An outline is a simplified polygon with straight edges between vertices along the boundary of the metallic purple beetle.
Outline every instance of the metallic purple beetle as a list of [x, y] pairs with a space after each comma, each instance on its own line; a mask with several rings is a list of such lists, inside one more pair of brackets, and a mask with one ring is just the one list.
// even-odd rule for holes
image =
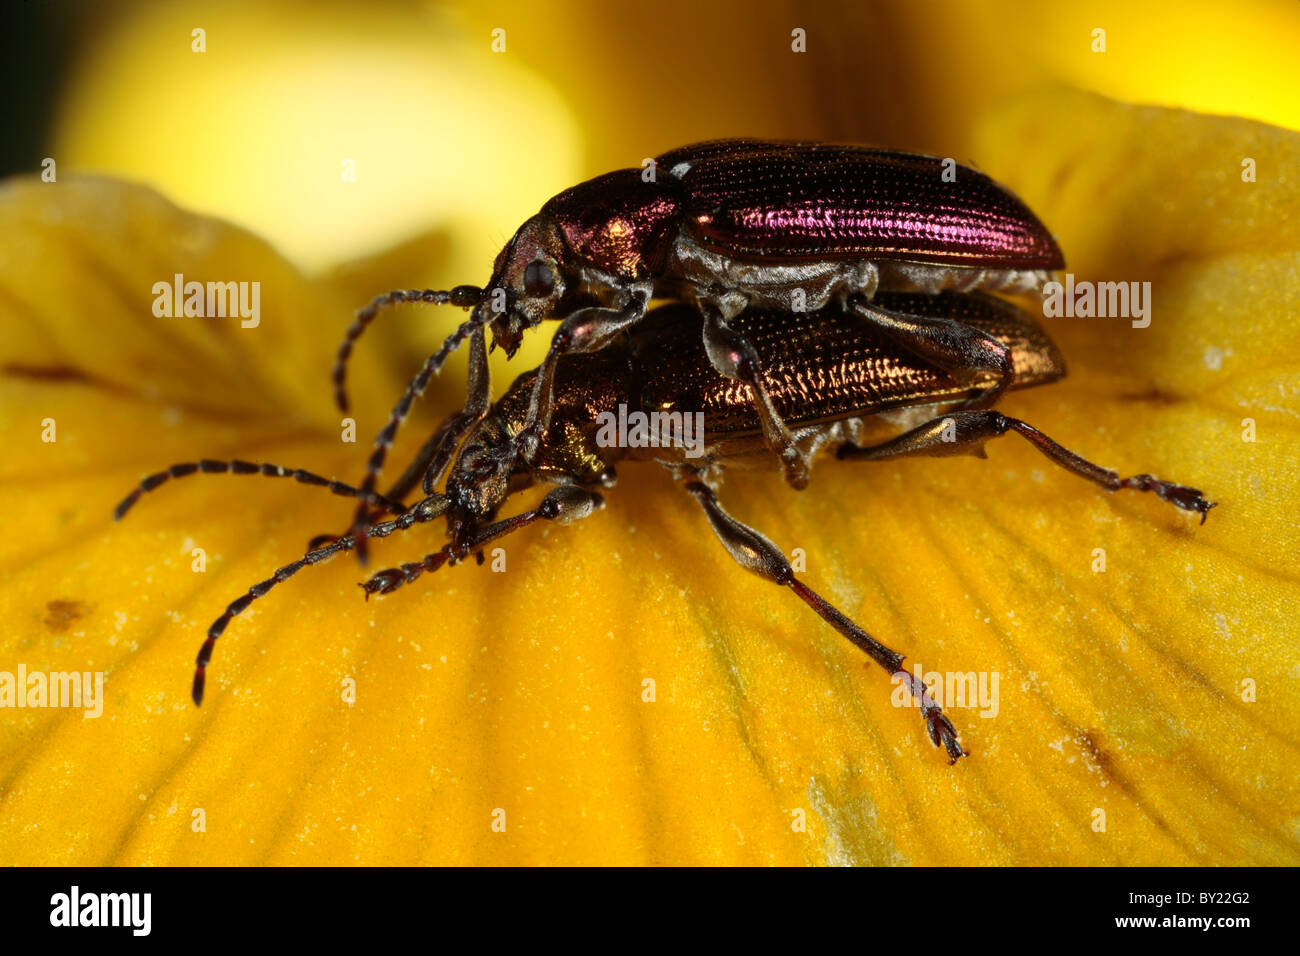
[[[536, 381], [528, 425], [517, 438], [523, 459], [532, 460], [551, 417], [556, 364], [561, 354], [599, 351], [643, 317], [653, 297], [674, 297], [695, 304], [703, 314], [705, 351], [718, 373], [749, 385], [766, 442], [779, 457], [787, 481], [797, 489], [807, 485], [810, 466], [765, 390], [755, 349], [728, 324], [748, 307], [805, 313], [833, 304], [878, 327], [898, 344], [964, 382], [995, 372], [994, 384], [967, 403], [970, 408], [988, 408], [1012, 382], [1013, 370], [1009, 350], [988, 334], [958, 320], [886, 310], [873, 303], [876, 292], [1026, 291], [1041, 287], [1050, 271], [1064, 267], [1063, 255], [1044, 226], [1018, 198], [980, 172], [936, 157], [857, 146], [732, 140], [693, 145], [667, 152], [644, 169], [625, 169], [599, 176], [557, 195], [522, 226], [498, 256], [487, 288], [397, 291], [379, 297], [359, 313], [340, 348], [333, 375], [340, 407], [345, 408], [344, 369], [353, 344], [381, 307], [410, 301], [457, 305], [474, 310], [412, 380], [377, 439], [362, 489], [371, 493], [397, 429], [446, 358], [468, 338], [472, 347], [467, 403], [428, 442], [390, 494], [399, 497], [421, 480], [427, 494], [449, 465], [457, 441], [490, 410], [484, 327], [490, 326], [494, 343], [513, 356], [525, 330], [553, 318], [562, 320]], [[363, 503], [353, 530], [363, 535], [370, 519]]]

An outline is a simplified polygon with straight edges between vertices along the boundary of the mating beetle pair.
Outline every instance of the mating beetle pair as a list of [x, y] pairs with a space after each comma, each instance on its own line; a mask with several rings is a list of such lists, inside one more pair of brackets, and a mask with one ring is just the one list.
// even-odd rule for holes
[[[773, 543], [724, 512], [712, 490], [719, 471], [741, 463], [777, 462], [791, 486], [806, 486], [813, 457], [830, 446], [842, 460], [980, 451], [985, 440], [1015, 430], [1058, 464], [1106, 488], [1146, 490], [1203, 518], [1212, 506], [1199, 491], [1144, 475], [1124, 479], [1079, 457], [1027, 424], [989, 409], [1004, 389], [1050, 382], [1065, 373], [1059, 354], [1030, 315], [977, 289], [1031, 289], [1063, 262], [1047, 232], [1018, 200], [977, 172], [962, 169], [955, 184], [944, 182], [939, 159], [857, 148], [741, 141], [689, 147], [659, 158], [668, 178], [647, 184], [638, 169], [609, 174], [563, 193], [523, 226], [498, 258], [491, 288], [392, 293], [375, 300], [349, 329], [334, 375], [342, 404], [343, 362], [360, 332], [383, 304], [415, 300], [456, 304], [474, 311], [411, 382], [378, 440], [360, 488], [277, 466], [209, 461], [180, 465], [146, 479], [117, 509], [119, 518], [140, 496], [168, 479], [202, 471], [287, 475], [360, 500], [355, 529], [282, 568], [237, 600], [212, 625], [197, 662], [193, 697], [199, 702], [214, 642], [252, 601], [309, 564], [445, 515], [450, 542], [416, 562], [379, 572], [363, 584], [366, 594], [387, 593], [427, 572], [480, 553], [489, 542], [537, 520], [574, 521], [599, 509], [618, 460], [657, 458], [682, 478], [731, 556], [745, 568], [793, 591], [918, 698], [930, 737], [954, 761], [964, 753], [954, 728], [920, 683], [901, 668], [902, 656], [881, 644], [805, 585]], [[468, 338], [471, 346], [467, 402], [437, 429], [387, 495], [374, 491], [384, 456], [411, 404], [452, 351]], [[704, 412], [708, 436], [706, 454], [692, 461], [670, 447], [636, 452], [597, 441], [596, 417], [620, 404], [648, 411]], [[485, 328], [512, 355], [525, 329], [553, 316], [562, 320], [543, 365], [519, 378], [497, 404], [490, 403]], [[899, 408], [927, 414], [884, 442], [864, 443], [865, 425], [874, 416]], [[497, 511], [511, 493], [539, 481], [557, 484], [537, 508], [498, 521]], [[652, 294], [675, 294], [687, 301], [645, 313]], [[403, 502], [418, 483], [425, 497], [409, 508]], [[371, 509], [397, 516], [374, 525]], [[434, 490], [455, 457], [444, 493]]]
[[[450, 542], [421, 559], [378, 572], [362, 585], [367, 594], [386, 594], [426, 573], [477, 554], [498, 538], [542, 519], [569, 524], [603, 507], [602, 491], [614, 485], [616, 465], [622, 460], [653, 459], [673, 470], [700, 504], [719, 539], [741, 566], [794, 592], [828, 622], [910, 690], [919, 702], [929, 735], [954, 761], [964, 753], [952, 724], [914, 676], [902, 668], [903, 656], [882, 644], [797, 578], [785, 556], [767, 537], [729, 516], [718, 502], [712, 485], [724, 469], [773, 463], [748, 394], [714, 369], [699, 336], [703, 318], [693, 307], [679, 304], [655, 309], [619, 342], [595, 353], [563, 356], [556, 364], [552, 423], [531, 462], [525, 460], [517, 438], [527, 426], [540, 368], [521, 375], [463, 439], [443, 493], [433, 491], [412, 506], [304, 472], [265, 464], [210, 461], [180, 465], [148, 478], [118, 507], [119, 518], [140, 496], [168, 479], [203, 471], [287, 476], [362, 500], [397, 517], [370, 526], [369, 537], [385, 537], [445, 516]], [[878, 460], [901, 456], [980, 452], [984, 441], [1014, 430], [1053, 461], [1109, 490], [1149, 490], [1181, 508], [1205, 514], [1210, 506], [1199, 491], [1143, 475], [1125, 479], [1074, 454], [1026, 423], [992, 410], [952, 409], [980, 391], [898, 347], [876, 328], [830, 308], [809, 315], [750, 309], [736, 318], [737, 330], [751, 338], [762, 361], [765, 386], [806, 456], [832, 446], [840, 459]], [[1030, 316], [1006, 302], [977, 293], [879, 293], [883, 306], [965, 322], [1001, 343], [1013, 360], [1012, 388], [1048, 383], [1065, 374], [1059, 353]], [[622, 405], [640, 411], [699, 410], [710, 424], [704, 455], [691, 459], [670, 442], [641, 449], [602, 444], [596, 422]], [[212, 648], [231, 620], [276, 585], [304, 568], [356, 548], [359, 536], [348, 534], [311, 551], [251, 588], [213, 623], [199, 656], [193, 695], [199, 701]], [[862, 444], [871, 417], [891, 412], [932, 412], [949, 409], [882, 443]], [[557, 485], [536, 508], [498, 520], [497, 511], [512, 494], [539, 482]]]
[[[556, 363], [563, 354], [597, 352], [643, 318], [652, 297], [676, 297], [695, 304], [703, 316], [702, 335], [711, 364], [722, 375], [747, 385], [766, 440], [794, 488], [807, 486], [809, 462], [772, 404], [753, 345], [731, 325], [746, 308], [812, 312], [839, 303], [845, 315], [875, 324], [900, 346], [965, 381], [992, 372], [995, 379], [970, 406], [989, 407], [1012, 381], [1010, 354], [995, 339], [954, 318], [891, 311], [874, 300], [878, 291], [1023, 291], [1036, 288], [1064, 261], [1050, 234], [1019, 199], [983, 174], [933, 157], [854, 146], [729, 139], [683, 147], [656, 158], [652, 177], [640, 168], [611, 172], [558, 194], [519, 229], [498, 257], [488, 286], [390, 292], [364, 308], [345, 336], [333, 374], [339, 406], [346, 409], [345, 363], [355, 341], [381, 307], [404, 301], [457, 304], [473, 312], [414, 377], [378, 438], [361, 488], [372, 492], [397, 428], [448, 356], [468, 338], [473, 354], [483, 350], [482, 329], [490, 327], [494, 343], [513, 356], [524, 330], [552, 318], [561, 320], [535, 385], [527, 424], [516, 440], [527, 460], [533, 458], [550, 419]], [[471, 384], [466, 406], [426, 452], [424, 489], [428, 493], [464, 432], [488, 411], [485, 379]], [[367, 520], [363, 503], [352, 530], [363, 535]]]

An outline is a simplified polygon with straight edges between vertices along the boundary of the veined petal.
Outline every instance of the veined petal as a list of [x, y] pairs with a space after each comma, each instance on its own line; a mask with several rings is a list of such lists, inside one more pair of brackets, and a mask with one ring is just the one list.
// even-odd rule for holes
[[[0, 742], [0, 838], [13, 862], [534, 863], [1296, 863], [1296, 647], [1285, 621], [1298, 610], [1287, 506], [1298, 499], [1288, 449], [1294, 446], [1294, 284], [1280, 281], [1294, 259], [1295, 181], [1239, 182], [1239, 161], [1217, 177], [1218, 160], [1246, 141], [1263, 168], [1295, 169], [1296, 135], [1241, 121], [1127, 107], [1063, 93], [993, 116], [980, 164], [1019, 192], [1055, 231], [1080, 279], [1152, 281], [1155, 313], [1144, 330], [1113, 319], [1048, 322], [1072, 369], [1064, 384], [1012, 395], [1004, 409], [1103, 465], [1195, 484], [1220, 503], [1205, 526], [1147, 495], [1104, 493], [1054, 467], [1014, 436], [989, 445], [989, 458], [921, 459], [871, 464], [822, 462], [807, 493], [794, 494], [773, 475], [731, 475], [719, 493], [727, 508], [808, 562], [804, 580], [924, 671], [998, 676], [996, 705], [948, 708], [972, 756], [951, 769], [925, 740], [916, 710], [892, 706], [888, 679], [784, 590], [742, 573], [717, 544], [694, 502], [653, 466], [626, 466], [605, 510], [572, 527], [531, 528], [502, 541], [504, 567], [448, 567], [384, 600], [363, 603], [348, 559], [305, 570], [236, 619], [218, 645], [204, 708], [188, 703], [190, 662], [208, 622], [249, 585], [298, 555], [311, 534], [341, 528], [352, 509], [320, 492], [258, 478], [196, 477], [150, 496], [118, 527], [107, 516], [131, 482], [103, 449], [65, 465], [63, 482], [41, 482], [43, 449], [29, 436], [9, 443], [28, 480], [3, 485], [5, 511], [27, 516], [5, 559], [4, 615], [16, 627], [0, 658], [36, 668], [107, 670], [104, 717], [54, 710], [4, 713]], [[363, 455], [328, 428], [287, 436], [198, 425], [162, 447], [161, 457], [230, 454], [355, 476]], [[435, 525], [376, 543], [375, 568], [414, 559], [443, 542]], [[109, 418], [121, 441], [158, 442], [156, 405]], [[23, 410], [58, 401], [68, 382], [23, 382]], [[328, 396], [316, 373], [335, 341], [328, 335], [313, 368], [280, 387]], [[87, 217], [99, 243], [123, 245], [110, 217]], [[1169, 185], [1148, 171], [1174, 156], [1185, 165]], [[208, 571], [191, 571], [191, 547], [207, 550]], [[1136, 232], [1141, 255], [1110, 251]], [[1255, 419], [1257, 441], [1242, 441], [1242, 418]]]

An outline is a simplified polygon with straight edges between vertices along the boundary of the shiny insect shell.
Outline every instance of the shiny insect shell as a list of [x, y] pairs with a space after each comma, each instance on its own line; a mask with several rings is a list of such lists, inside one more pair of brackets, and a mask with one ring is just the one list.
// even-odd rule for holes
[[[403, 290], [380, 296], [359, 313], [341, 345], [334, 372], [337, 401], [346, 409], [345, 368], [354, 343], [382, 307], [409, 301], [457, 305], [473, 311], [415, 376], [378, 437], [362, 488], [371, 492], [399, 426], [447, 357], [468, 339], [474, 352], [484, 348], [483, 329], [490, 326], [493, 342], [513, 356], [524, 331], [552, 318], [562, 320], [536, 379], [525, 422], [513, 439], [527, 461], [536, 457], [553, 411], [557, 365], [563, 355], [600, 351], [643, 319], [652, 297], [672, 297], [695, 305], [702, 317], [698, 330], [710, 364], [718, 374], [746, 385], [766, 446], [775, 453], [788, 483], [800, 489], [809, 481], [810, 462], [768, 391], [754, 337], [736, 326], [741, 314], [773, 315], [837, 308], [836, 315], [870, 322], [895, 343], [964, 383], [983, 381], [982, 405], [989, 408], [1014, 379], [1012, 356], [997, 338], [958, 318], [928, 310], [904, 312], [877, 296], [877, 292], [1024, 291], [1037, 288], [1065, 261], [1049, 232], [1022, 201], [981, 172], [936, 157], [857, 146], [751, 140], [709, 141], [669, 151], [644, 168], [616, 170], [559, 193], [522, 225], [498, 256], [488, 285], [439, 290]], [[486, 378], [471, 382], [466, 404], [423, 463], [429, 489], [449, 464], [457, 442], [489, 409]], [[361, 506], [353, 529], [363, 531], [369, 518]]]
[[[366, 594], [386, 594], [446, 564], [457, 564], [505, 535], [542, 519], [569, 524], [603, 507], [602, 491], [614, 485], [614, 466], [625, 459], [655, 459], [671, 469], [697, 501], [718, 538], [741, 567], [789, 589], [910, 691], [917, 701], [930, 738], [954, 762], [965, 753], [952, 723], [918, 680], [902, 668], [903, 655], [883, 645], [800, 580], [776, 544], [723, 511], [714, 490], [717, 476], [728, 467], [774, 465], [746, 389], [715, 371], [697, 334], [703, 318], [692, 306], [677, 304], [658, 308], [619, 342], [592, 355], [567, 356], [557, 365], [555, 409], [551, 424], [531, 462], [522, 456], [516, 437], [526, 427], [538, 369], [521, 376], [465, 437], [442, 493], [431, 492], [412, 506], [280, 466], [217, 462], [185, 464], [147, 478], [118, 508], [119, 518], [141, 495], [169, 479], [203, 470], [292, 476], [362, 500], [397, 517], [372, 525], [369, 537], [385, 537], [445, 516], [449, 542], [420, 560], [375, 573], [362, 585]], [[1204, 517], [1211, 505], [1198, 490], [1142, 475], [1126, 479], [1069, 451], [1028, 424], [992, 410], [966, 407], [984, 383], [964, 383], [898, 346], [871, 323], [857, 321], [833, 307], [808, 314], [748, 310], [736, 322], [760, 352], [768, 391], [808, 456], [832, 448], [841, 460], [879, 460], [908, 455], [982, 454], [983, 442], [1014, 430], [1054, 462], [1108, 490], [1141, 489]], [[994, 337], [1014, 359], [1013, 388], [1053, 382], [1065, 373], [1058, 351], [1029, 315], [1005, 301], [976, 293], [881, 293], [885, 305], [915, 314], [953, 318]], [[693, 459], [675, 447], [633, 449], [601, 442], [599, 421], [621, 405], [645, 412], [702, 412], [707, 423], [704, 455]], [[284, 567], [233, 602], [211, 627], [197, 661], [194, 695], [198, 703], [216, 639], [250, 603], [301, 569], [357, 547], [358, 535], [348, 534]], [[556, 485], [535, 508], [500, 520], [496, 513], [512, 494], [539, 482]], [[872, 420], [901, 416], [915, 421], [894, 437], [870, 445], [863, 440]]]

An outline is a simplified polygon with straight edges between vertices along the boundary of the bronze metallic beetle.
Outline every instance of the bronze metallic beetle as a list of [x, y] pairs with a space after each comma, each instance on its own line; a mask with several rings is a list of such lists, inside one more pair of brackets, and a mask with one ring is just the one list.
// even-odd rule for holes
[[[421, 559], [373, 574], [362, 586], [366, 594], [387, 594], [429, 572], [479, 554], [492, 541], [540, 519], [568, 523], [588, 516], [603, 506], [602, 492], [614, 484], [616, 464], [651, 459], [671, 469], [698, 502], [718, 538], [741, 567], [792, 591], [908, 689], [919, 704], [932, 742], [945, 748], [952, 762], [964, 754], [955, 728], [918, 679], [902, 668], [903, 656], [882, 644], [806, 585], [772, 541], [725, 513], [715, 494], [716, 479], [726, 468], [776, 466], [747, 386], [717, 372], [699, 332], [706, 319], [694, 306], [680, 303], [655, 309], [606, 348], [587, 354], [565, 354], [558, 362], [518, 377], [503, 397], [478, 417], [459, 445], [443, 492], [431, 491], [409, 508], [402, 501], [426, 471], [426, 453], [446, 431], [436, 432], [397, 487], [385, 496], [275, 465], [213, 461], [183, 464], [147, 478], [117, 507], [118, 518], [142, 495], [172, 477], [222, 471], [296, 477], [397, 515], [368, 528], [367, 537], [385, 537], [445, 517], [449, 543]], [[760, 360], [764, 389], [807, 461], [831, 450], [840, 460], [877, 460], [910, 455], [982, 454], [984, 442], [1009, 432], [1019, 433], [1056, 464], [1104, 488], [1148, 491], [1204, 519], [1212, 505], [1198, 490], [1145, 475], [1124, 478], [1068, 450], [1025, 422], [969, 403], [987, 393], [995, 369], [971, 381], [901, 347], [888, 332], [833, 305], [807, 314], [752, 307], [733, 318], [733, 327], [751, 343]], [[895, 313], [957, 323], [997, 342], [1010, 358], [1013, 389], [1048, 383], [1065, 374], [1057, 349], [1030, 315], [1006, 301], [979, 293], [879, 293], [876, 302]], [[214, 643], [234, 616], [296, 571], [357, 547], [360, 536], [349, 533], [281, 568], [231, 604], [211, 626], [198, 658], [192, 696], [199, 703]], [[531, 426], [537, 380], [549, 373], [555, 390], [549, 425], [531, 455], [525, 455], [517, 437]], [[496, 513], [512, 494], [537, 483], [555, 485], [536, 508], [500, 520]], [[639, 415], [658, 424], [632, 439], [610, 424]], [[486, 361], [471, 362], [471, 393], [486, 389]], [[898, 433], [881, 441], [868, 441], [868, 433], [886, 419]], [[705, 424], [702, 439], [687, 427], [687, 415], [699, 415]]]

